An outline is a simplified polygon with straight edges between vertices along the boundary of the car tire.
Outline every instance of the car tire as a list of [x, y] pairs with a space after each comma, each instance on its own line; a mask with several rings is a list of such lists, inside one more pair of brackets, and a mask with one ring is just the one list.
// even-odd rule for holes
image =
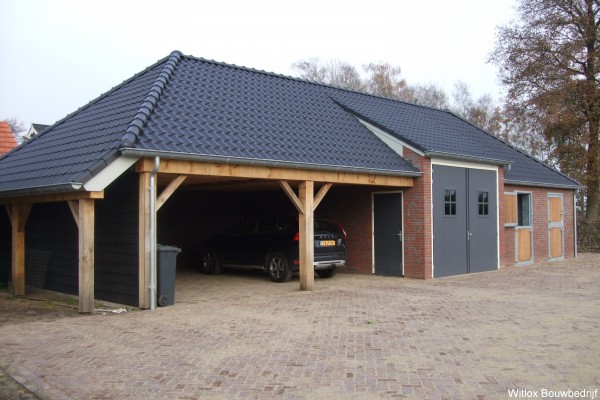
[[321, 270], [315, 270], [315, 273], [321, 278], [330, 278], [336, 275], [339, 269], [338, 267], [334, 267], [334, 268], [325, 269]]
[[221, 267], [219, 259], [215, 251], [210, 249], [203, 252], [200, 267], [201, 272], [211, 275], [216, 275], [221, 273]]
[[275, 252], [270, 254], [267, 258], [266, 269], [269, 275], [274, 282], [285, 282], [289, 281], [292, 277], [292, 272], [290, 266], [289, 260], [283, 253], [279, 252]]

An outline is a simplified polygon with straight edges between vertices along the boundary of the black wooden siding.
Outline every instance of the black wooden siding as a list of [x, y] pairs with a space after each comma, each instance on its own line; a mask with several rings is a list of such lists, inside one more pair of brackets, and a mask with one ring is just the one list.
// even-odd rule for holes
[[138, 182], [136, 174], [128, 171], [110, 185], [105, 191], [105, 199], [96, 201], [95, 238], [95, 298], [134, 306], [138, 306]]
[[[11, 224], [8, 215], [5, 211], [0, 209], [0, 288], [5, 288], [10, 280], [11, 274]], [[5, 208], [4, 206], [0, 206], [0, 208]]]
[[[78, 228], [66, 202], [58, 203], [46, 203], [34, 204], [28, 219], [25, 232], [26, 248], [25, 258], [26, 285], [35, 286], [34, 279], [42, 275], [43, 288], [69, 294], [78, 294]], [[37, 257], [40, 253], [44, 257]]]
[[[95, 201], [95, 299], [136, 306], [138, 305], [138, 183], [136, 173], [127, 172], [105, 189], [105, 199]], [[49, 290], [78, 295], [78, 232], [76, 223], [66, 202], [34, 204], [26, 226], [26, 285], [41, 287]], [[11, 237], [10, 222], [7, 215], [0, 218], [0, 231], [2, 235], [2, 244], [0, 248], [0, 277], [10, 281]]]

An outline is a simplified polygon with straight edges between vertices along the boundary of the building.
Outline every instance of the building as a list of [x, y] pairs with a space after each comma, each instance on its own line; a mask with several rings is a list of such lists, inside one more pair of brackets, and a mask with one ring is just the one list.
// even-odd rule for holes
[[[94, 297], [149, 308], [153, 251], [156, 240], [182, 247], [181, 265], [193, 267], [201, 241], [248, 213], [271, 211], [299, 213], [301, 262], [300, 287], [309, 291], [314, 285], [312, 266], [312, 219], [315, 212], [335, 218], [348, 230], [348, 271], [423, 279], [483, 271], [550, 260], [559, 260], [576, 256], [574, 195], [580, 184], [447, 111], [439, 110], [198, 58], [175, 52], [53, 125], [9, 155], [0, 159], [0, 203], [6, 205], [10, 219], [0, 217], [0, 229], [12, 237], [12, 244], [0, 249], [2, 257], [11, 257], [14, 291], [19, 294], [25, 293], [25, 268], [44, 270], [46, 288], [80, 295], [80, 312], [91, 311]], [[27, 262], [29, 256], [45, 262]]]
[[8, 152], [17, 146], [17, 142], [10, 126], [7, 121], [0, 121], [0, 155], [4, 154]]

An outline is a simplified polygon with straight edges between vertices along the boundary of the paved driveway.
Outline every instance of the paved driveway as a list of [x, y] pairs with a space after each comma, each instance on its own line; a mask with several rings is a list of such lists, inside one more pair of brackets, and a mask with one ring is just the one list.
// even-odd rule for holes
[[507, 399], [509, 390], [533, 390], [541, 399], [544, 391], [572, 390], [593, 399], [595, 389], [600, 389], [600, 256], [585, 255], [575, 261], [425, 281], [343, 274], [329, 280], [317, 279], [315, 292], [298, 292], [298, 280], [282, 284], [270, 283], [266, 277], [245, 273], [208, 276], [187, 272], [178, 275], [177, 305], [162, 309], [116, 315], [60, 316], [0, 324], [0, 366], [41, 398], [56, 399], [189, 399], [222, 398], [341, 399], [390, 398]]

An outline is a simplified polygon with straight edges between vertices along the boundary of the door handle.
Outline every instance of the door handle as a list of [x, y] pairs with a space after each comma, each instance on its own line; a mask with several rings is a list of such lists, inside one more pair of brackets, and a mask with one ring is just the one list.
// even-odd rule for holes
[[467, 233], [467, 240], [470, 240], [470, 238], [473, 234], [469, 231]]
[[403, 232], [399, 232], [398, 234], [395, 235], [400, 239], [398, 240], [402, 241], [403, 234], [401, 233]]

